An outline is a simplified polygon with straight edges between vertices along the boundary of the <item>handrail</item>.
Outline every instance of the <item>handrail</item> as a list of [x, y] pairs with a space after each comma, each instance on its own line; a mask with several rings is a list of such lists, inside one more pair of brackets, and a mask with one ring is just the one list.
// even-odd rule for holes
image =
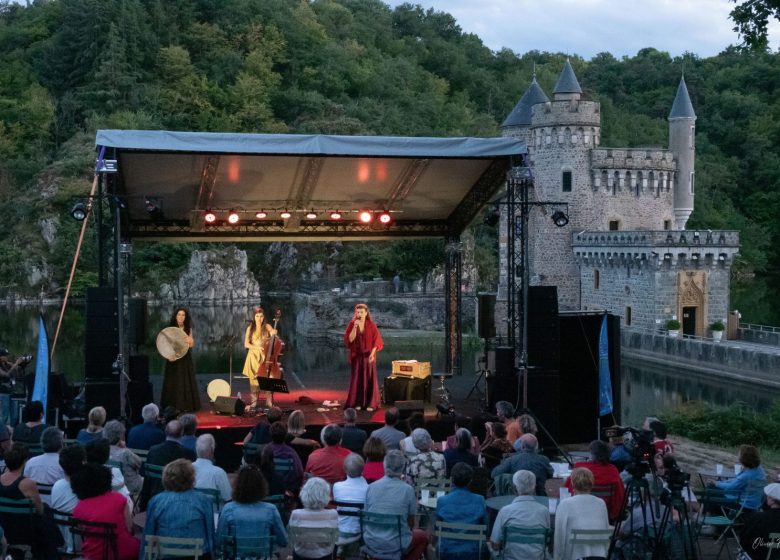
[[752, 330], [762, 332], [780, 333], [780, 327], [771, 326], [754, 324], [749, 323], [745, 323], [739, 322], [739, 329]]

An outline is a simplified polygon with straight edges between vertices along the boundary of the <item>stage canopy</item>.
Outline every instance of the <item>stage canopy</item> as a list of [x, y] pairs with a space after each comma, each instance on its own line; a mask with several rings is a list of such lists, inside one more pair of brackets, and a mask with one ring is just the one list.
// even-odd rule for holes
[[[109, 188], [124, 204], [122, 221], [123, 237], [183, 241], [304, 241], [338, 239], [386, 239], [400, 237], [453, 237], [459, 235], [480, 209], [502, 187], [513, 158], [527, 153], [523, 142], [507, 138], [448, 138], [249, 134], [123, 130], [99, 130], [96, 139], [97, 148], [105, 147], [105, 160], [117, 159], [118, 170]], [[372, 220], [365, 224], [359, 219], [362, 212], [369, 212]], [[232, 210], [238, 215], [238, 223], [230, 223], [228, 217]], [[380, 222], [382, 212], [389, 213], [390, 223]], [[208, 212], [213, 213], [213, 224], [205, 221]]]

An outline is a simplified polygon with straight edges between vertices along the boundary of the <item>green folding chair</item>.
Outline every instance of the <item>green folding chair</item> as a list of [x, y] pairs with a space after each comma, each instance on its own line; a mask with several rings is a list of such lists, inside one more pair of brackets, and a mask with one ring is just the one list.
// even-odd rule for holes
[[519, 527], [506, 525], [503, 529], [503, 545], [498, 559], [504, 560], [508, 545], [527, 545], [530, 549], [538, 547], [539, 553], [534, 553], [532, 557], [527, 555], [523, 556], [529, 560], [535, 557], [540, 560], [544, 560], [551, 533], [549, 528], [541, 527]]
[[302, 543], [311, 543], [323, 548], [327, 548], [331, 550], [331, 558], [335, 558], [336, 552], [336, 545], [339, 534], [338, 528], [300, 527], [290, 525], [287, 529], [290, 547], [294, 549], [295, 545], [299, 545]]
[[434, 527], [434, 535], [437, 543], [436, 548], [436, 559], [441, 560], [442, 556], [442, 540], [457, 541], [463, 541], [476, 544], [478, 551], [476, 558], [479, 560], [483, 557], [483, 550], [486, 549], [487, 533], [487, 526], [483, 524], [476, 524], [454, 523], [437, 520]]
[[364, 539], [364, 545], [361, 550], [365, 554], [371, 558], [372, 552], [371, 547], [365, 540], [366, 534], [366, 530], [374, 528], [384, 532], [389, 529], [395, 533], [392, 540], [397, 540], [398, 546], [398, 552], [400, 556], [404, 552], [404, 548], [402, 544], [402, 528], [407, 522], [403, 515], [361, 511], [361, 533]]
[[273, 559], [275, 538], [274, 536], [241, 537], [230, 535], [224, 535], [218, 544], [218, 548], [220, 556], [223, 560], [243, 560], [247, 559], [258, 560], [269, 560]]
[[159, 560], [169, 557], [189, 557], [198, 560], [204, 552], [203, 547], [204, 540], [201, 538], [189, 538], [167, 537], [152, 535], [146, 535], [144, 555], [145, 560]]

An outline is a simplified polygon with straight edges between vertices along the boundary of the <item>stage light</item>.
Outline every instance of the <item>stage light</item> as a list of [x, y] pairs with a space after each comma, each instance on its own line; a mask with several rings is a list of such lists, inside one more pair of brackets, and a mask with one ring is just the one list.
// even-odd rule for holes
[[78, 221], [82, 221], [86, 218], [88, 211], [87, 205], [82, 201], [77, 201], [74, 205], [70, 213], [72, 218]]
[[392, 220], [391, 214], [387, 211], [383, 211], [383, 212], [379, 214], [379, 222], [386, 225], [389, 224]]
[[230, 210], [229, 214], [227, 219], [229, 223], [234, 225], [238, 223], [240, 218], [239, 219], [239, 214], [235, 211], [234, 210]]
[[566, 226], [569, 222], [569, 218], [564, 212], [560, 210], [556, 210], [553, 214], [551, 218], [557, 227], [562, 227]]
[[342, 218], [342, 214], [341, 213], [337, 211], [334, 211], [330, 213], [330, 219], [333, 220], [339, 220]]
[[312, 220], [317, 218], [317, 213], [312, 210], [308, 212], [305, 214], [306, 219]]
[[161, 202], [157, 199], [151, 198], [145, 198], [145, 209], [149, 216], [153, 220], [157, 220], [162, 218], [163, 214], [161, 206]]
[[264, 219], [267, 217], [267, 213], [265, 211], [261, 210], [262, 211], [257, 212], [255, 216], [258, 219]]
[[367, 211], [361, 211], [359, 214], [359, 220], [363, 223], [369, 223], [373, 220], [373, 216], [371, 212]]
[[280, 213], [280, 217], [285, 220], [290, 219], [292, 214], [287, 210], [286, 209]]
[[212, 224], [216, 222], [216, 217], [217, 219], [215, 212], [211, 211], [212, 210], [207, 210], [204, 215], [204, 219], [205, 223], [210, 224]]

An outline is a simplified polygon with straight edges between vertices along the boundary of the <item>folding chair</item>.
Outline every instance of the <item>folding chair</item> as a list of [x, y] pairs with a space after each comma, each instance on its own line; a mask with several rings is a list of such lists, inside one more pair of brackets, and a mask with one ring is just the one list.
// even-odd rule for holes
[[273, 559], [275, 536], [241, 537], [230, 535], [223, 536], [218, 544], [219, 557], [225, 560], [268, 560]]
[[214, 511], [218, 513], [220, 511], [221, 499], [221, 495], [218, 489], [210, 488], [200, 488], [196, 487], [195, 490], [205, 495], [209, 498], [212, 503], [214, 507]]
[[145, 547], [144, 560], [158, 560], [168, 557], [191, 557], [198, 560], [203, 553], [203, 538], [187, 538], [167, 537], [152, 535], [145, 535]]
[[[447, 494], [451, 489], [452, 484], [451, 479], [446, 478], [442, 479], [419, 479], [415, 481], [415, 486], [416, 498], [421, 506], [421, 510], [417, 517], [417, 524], [420, 528], [427, 526], [427, 521], [432, 512], [435, 508], [425, 505], [425, 502], [431, 498], [438, 498]], [[424, 525], [423, 518], [426, 522]]]
[[244, 464], [254, 463], [258, 460], [262, 451], [264, 444], [251, 443], [243, 443], [243, 453], [242, 455]]
[[336, 548], [339, 532], [337, 528], [299, 527], [290, 525], [287, 529], [290, 547], [294, 549], [295, 545], [299, 545], [302, 543], [311, 543], [331, 550], [331, 557], [335, 559]]
[[[715, 543], [722, 540], [717, 557], [719, 559], [725, 547], [729, 557], [734, 557], [727, 543], [730, 534], [738, 544], [739, 540], [736, 529], [743, 508], [739, 502], [739, 497], [727, 496], [726, 491], [718, 488], [705, 487], [701, 493], [699, 499], [701, 506], [696, 525], [699, 533], [697, 537], [701, 537], [701, 529], [708, 525], [722, 530]], [[699, 554], [701, 557], [701, 548], [699, 543]]]
[[402, 543], [402, 528], [407, 522], [403, 515], [372, 512], [364, 511], [361, 512], [361, 533], [363, 536], [364, 544], [361, 550], [366, 556], [371, 557], [372, 551], [369, 543], [365, 541], [366, 533], [366, 529], [374, 528], [381, 530], [385, 530], [389, 529], [394, 530], [395, 535], [392, 540], [397, 539], [399, 559], [404, 550]]
[[31, 542], [26, 542], [28, 535], [18, 537], [11, 531], [11, 527], [18, 527], [20, 524], [32, 530], [35, 511], [33, 503], [30, 499], [15, 499], [0, 497], [0, 524], [5, 530], [5, 536], [9, 545], [9, 549], [13, 549], [22, 550], [26, 552], [31, 552]]
[[288, 457], [274, 457], [273, 461], [274, 465], [274, 470], [279, 476], [284, 477], [286, 474], [294, 469], [294, 462], [292, 458]]
[[572, 529], [570, 535], [569, 542], [573, 547], [574, 552], [574, 557], [578, 558], [582, 556], [575, 553], [578, 546], [596, 547], [603, 546], [603, 555], [595, 556], [591, 555], [586, 558], [606, 558], [610, 547], [613, 534], [613, 529]]
[[436, 539], [436, 559], [441, 560], [442, 556], [442, 540], [457, 541], [464, 541], [476, 544], [477, 550], [477, 555], [473, 557], [481, 560], [487, 539], [487, 526], [483, 524], [450, 523], [439, 520], [435, 522], [434, 535]]
[[521, 545], [527, 545], [530, 549], [538, 547], [539, 552], [533, 556], [524, 555], [523, 557], [529, 560], [534, 557], [543, 560], [545, 559], [550, 536], [551, 534], [550, 529], [543, 527], [518, 527], [506, 525], [503, 529], [503, 545], [499, 555], [499, 559], [504, 560], [507, 548], [510, 544]]
[[74, 537], [79, 536], [82, 542], [87, 538], [92, 538], [102, 540], [102, 552], [101, 556], [102, 560], [112, 560], [118, 558], [118, 549], [116, 527], [115, 523], [98, 522], [79, 519], [74, 517], [68, 522], [70, 526], [70, 532]]

